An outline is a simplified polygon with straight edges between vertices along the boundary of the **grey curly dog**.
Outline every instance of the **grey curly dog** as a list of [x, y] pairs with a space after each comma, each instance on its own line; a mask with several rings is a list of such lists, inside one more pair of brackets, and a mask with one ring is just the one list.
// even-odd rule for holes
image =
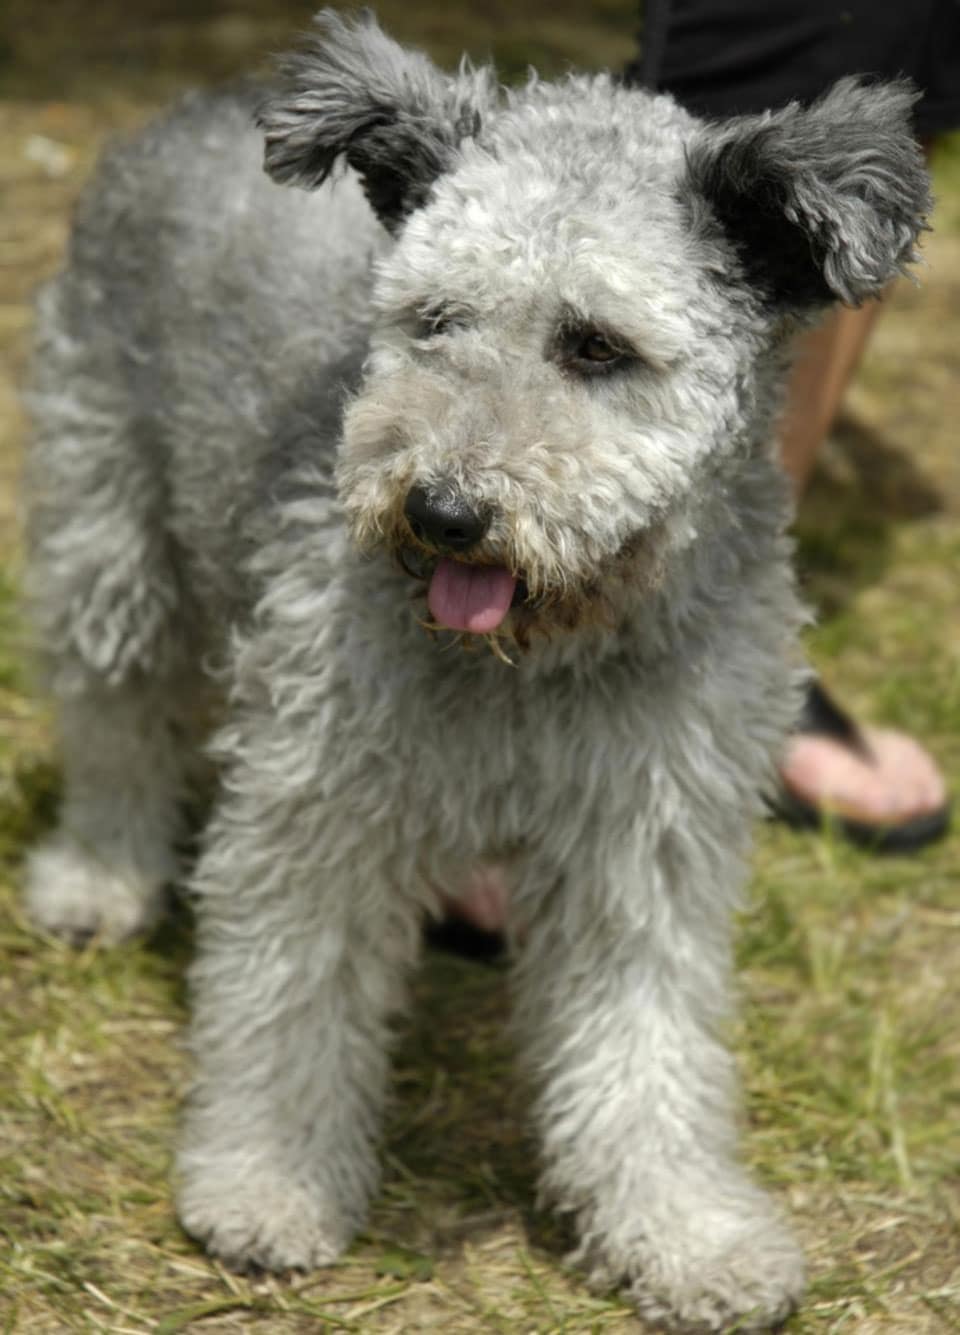
[[282, 1269], [332, 1262], [361, 1223], [377, 1181], [376, 1139], [388, 1072], [389, 1029], [439, 888], [463, 894], [473, 868], [496, 862], [508, 886], [518, 1049], [535, 1090], [545, 1192], [577, 1222], [580, 1258], [598, 1282], [625, 1285], [642, 1316], [695, 1328], [764, 1328], [784, 1317], [803, 1291], [803, 1259], [773, 1205], [738, 1164], [734, 1065], [721, 1037], [730, 1006], [731, 920], [744, 880], [750, 829], [797, 703], [799, 606], [789, 565], [788, 495], [770, 446], [792, 334], [834, 301], [861, 302], [912, 259], [929, 186], [909, 130], [910, 88], [844, 82], [813, 106], [711, 124], [603, 74], [502, 90], [485, 67], [447, 75], [384, 36], [371, 17], [325, 14], [269, 91], [195, 97], [108, 157], [80, 206], [66, 268], [42, 296], [28, 485], [29, 595], [59, 708], [66, 787], [59, 827], [29, 860], [26, 901], [37, 924], [66, 937], [120, 939], [153, 923], [178, 868], [181, 801], [213, 701], [219, 793], [190, 882], [200, 920], [191, 1041], [197, 1069], [177, 1165], [183, 1226], [228, 1263]]

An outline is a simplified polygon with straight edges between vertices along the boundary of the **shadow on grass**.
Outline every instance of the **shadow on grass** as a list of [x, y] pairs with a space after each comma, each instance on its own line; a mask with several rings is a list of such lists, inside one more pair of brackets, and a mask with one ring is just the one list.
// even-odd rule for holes
[[168, 985], [170, 1002], [180, 1012], [188, 1011], [187, 969], [193, 957], [195, 944], [195, 924], [193, 912], [183, 893], [174, 893], [168, 911], [142, 943], [143, 951], [161, 966]]
[[795, 528], [798, 545], [798, 566], [805, 593], [817, 609], [821, 622], [839, 614], [860, 591], [882, 580], [893, 555], [892, 537], [895, 526], [929, 517], [943, 510], [943, 498], [911, 457], [879, 431], [848, 417], [841, 419], [832, 438], [833, 467], [818, 469], [805, 496]]
[[414, 1200], [419, 1220], [432, 1220], [431, 1234], [416, 1240], [423, 1249], [443, 1254], [494, 1233], [510, 1220], [522, 1229], [531, 1247], [561, 1257], [573, 1244], [563, 1220], [535, 1208], [538, 1162], [529, 1129], [528, 1094], [507, 1033], [509, 1008], [506, 968], [459, 958], [429, 949], [414, 987], [414, 1005], [394, 1061], [394, 1104], [387, 1130], [383, 1205], [376, 1215], [393, 1236], [401, 1219], [412, 1217]]
[[60, 775], [56, 766], [47, 758], [28, 754], [16, 757], [9, 772], [2, 775], [0, 782], [0, 863], [10, 872], [21, 862], [25, 852], [53, 825], [60, 798]]

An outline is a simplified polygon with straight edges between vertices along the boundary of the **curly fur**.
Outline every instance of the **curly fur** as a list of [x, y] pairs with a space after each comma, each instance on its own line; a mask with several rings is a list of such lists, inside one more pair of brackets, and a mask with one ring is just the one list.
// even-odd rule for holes
[[[375, 1151], [391, 1028], [437, 885], [463, 885], [465, 868], [495, 860], [509, 881], [518, 1047], [534, 1085], [547, 1193], [578, 1222], [582, 1259], [598, 1279], [627, 1286], [643, 1314], [693, 1328], [764, 1328], [787, 1314], [802, 1289], [803, 1263], [771, 1200], [748, 1180], [736, 1157], [734, 1066], [722, 1040], [730, 1003], [730, 939], [754, 817], [796, 705], [798, 604], [789, 565], [787, 490], [770, 450], [792, 329], [833, 297], [862, 300], [907, 262], [928, 199], [900, 92], [843, 84], [818, 106], [714, 126], [601, 75], [499, 92], [488, 70], [448, 76], [388, 40], [371, 20], [327, 16], [259, 109], [272, 177], [320, 188], [285, 191], [260, 170], [253, 93], [196, 97], [105, 159], [79, 210], [67, 265], [41, 301], [29, 469], [29, 596], [61, 709], [66, 795], [59, 829], [28, 865], [27, 902], [38, 924], [67, 936], [118, 939], [150, 924], [173, 875], [180, 798], [198, 741], [196, 699], [218, 689], [226, 712], [213, 744], [221, 790], [190, 882], [200, 916], [191, 1041], [198, 1068], [179, 1153], [179, 1209], [185, 1227], [230, 1264], [305, 1268], [334, 1260], [361, 1222], [378, 1177]], [[524, 581], [496, 641], [502, 653], [446, 653], [402, 564], [426, 580], [438, 554], [405, 524], [404, 499], [411, 485], [453, 487], [491, 523], [471, 560], [505, 565]], [[606, 376], [582, 375], [563, 352], [576, 329], [606, 330], [631, 349], [628, 365]]]

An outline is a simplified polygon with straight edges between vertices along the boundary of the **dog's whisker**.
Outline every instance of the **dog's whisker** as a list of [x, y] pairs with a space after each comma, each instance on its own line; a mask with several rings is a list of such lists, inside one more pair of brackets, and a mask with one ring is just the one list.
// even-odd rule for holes
[[493, 655], [506, 665], [516, 668], [517, 664], [506, 653], [502, 645], [501, 637], [495, 634], [487, 634], [485, 637], [487, 644]]

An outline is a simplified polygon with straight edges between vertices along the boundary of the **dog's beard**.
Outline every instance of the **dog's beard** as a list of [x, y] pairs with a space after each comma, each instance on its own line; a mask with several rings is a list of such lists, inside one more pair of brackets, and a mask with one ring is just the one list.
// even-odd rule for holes
[[[548, 545], [542, 551], [526, 551], [494, 531], [461, 557], [440, 552], [413, 532], [402, 510], [407, 488], [401, 485], [385, 509], [345, 505], [353, 538], [360, 548], [370, 554], [387, 551], [411, 581], [415, 613], [421, 626], [445, 645], [458, 645], [468, 651], [489, 648], [497, 657], [512, 661], [513, 650], [528, 651], [538, 642], [585, 630], [615, 632], [636, 607], [663, 582], [665, 526], [661, 522], [628, 537], [615, 552], [585, 562], [582, 569]], [[443, 579], [448, 581], [447, 594], [454, 594], [455, 607], [443, 597]], [[481, 607], [490, 617], [471, 618]], [[485, 601], [493, 585], [493, 598]]]
[[[523, 574], [483, 558], [455, 562], [411, 539], [392, 545], [394, 559], [415, 584], [413, 599], [418, 606], [420, 623], [431, 634], [453, 636], [453, 642], [468, 650], [486, 645], [499, 657], [508, 659], [512, 646], [527, 652], [536, 640], [585, 629], [615, 630], [623, 618], [627, 605], [655, 589], [663, 579], [651, 535], [641, 534], [634, 537], [592, 575], [550, 584], [535, 584]], [[444, 617], [444, 597], [436, 592], [437, 581], [449, 578], [451, 566], [462, 566], [465, 574], [456, 578], [466, 585], [471, 581], [497, 581], [491, 625], [479, 619], [474, 630], [467, 623], [469, 615]], [[479, 608], [484, 590], [481, 586], [472, 610]]]
[[510, 661], [504, 650], [502, 640], [516, 638], [511, 614], [525, 609], [529, 615], [531, 600], [525, 580], [513, 574], [504, 566], [461, 561], [414, 548], [401, 546], [394, 549], [394, 556], [401, 569], [417, 583], [413, 598], [426, 604], [419, 622], [431, 633], [452, 635], [466, 649], [485, 642], [497, 656]]

